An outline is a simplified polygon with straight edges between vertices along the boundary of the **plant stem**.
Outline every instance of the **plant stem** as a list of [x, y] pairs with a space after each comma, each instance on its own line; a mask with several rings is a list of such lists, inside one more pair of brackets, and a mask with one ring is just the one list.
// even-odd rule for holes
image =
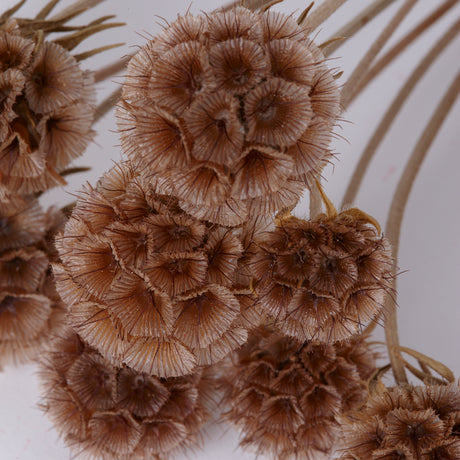
[[115, 106], [121, 96], [122, 91], [121, 86], [114, 91], [96, 107], [94, 122], [95, 123], [98, 121]]
[[428, 29], [435, 23], [454, 6], [458, 4], [458, 0], [447, 0], [420, 22], [401, 39], [368, 70], [352, 95], [348, 105], [366, 88], [368, 84], [414, 41], [424, 32]]
[[336, 11], [340, 7], [348, 0], [326, 0], [322, 3], [317, 8], [313, 8], [309, 13], [302, 25], [310, 34], [313, 31], [318, 27]]
[[[381, 12], [383, 11], [396, 0], [376, 0], [344, 26], [331, 35], [329, 39], [325, 41], [331, 43], [323, 48], [323, 54], [327, 57], [339, 48], [347, 39], [351, 37], [363, 27], [377, 16]], [[333, 40], [339, 37], [343, 38], [342, 40], [334, 41]]]
[[127, 65], [129, 61], [132, 57], [132, 55], [127, 55], [116, 61], [101, 68], [94, 73], [94, 79], [95, 83], [100, 82], [120, 72], [125, 70]]
[[342, 89], [341, 100], [343, 108], [346, 109], [360, 83], [364, 77], [367, 70], [372, 62], [396, 29], [418, 0], [407, 0], [393, 17], [365, 54], [354, 70]]
[[[403, 216], [411, 190], [424, 159], [438, 132], [454, 103], [460, 91], [460, 72], [456, 77], [444, 95], [433, 114], [414, 148], [402, 174], [393, 197], [388, 216], [386, 228], [386, 235], [392, 245], [392, 254], [396, 265], [397, 260]], [[408, 383], [403, 363], [397, 358], [396, 350], [399, 345], [396, 308], [396, 299], [392, 296], [387, 296], [385, 302], [385, 332], [388, 351], [395, 379], [397, 384]], [[393, 292], [396, 292], [396, 276], [392, 277]]]
[[450, 28], [435, 44], [423, 58], [402, 87], [387, 110], [366, 146], [355, 169], [344, 196], [341, 207], [354, 202], [361, 185], [363, 178], [374, 155], [396, 117], [402, 106], [409, 97], [417, 84], [435, 60], [460, 32], [460, 18]]

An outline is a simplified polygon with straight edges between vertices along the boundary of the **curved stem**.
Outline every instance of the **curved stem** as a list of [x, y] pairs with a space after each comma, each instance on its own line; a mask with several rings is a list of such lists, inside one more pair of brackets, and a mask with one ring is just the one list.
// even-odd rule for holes
[[458, 4], [458, 0], [447, 0], [432, 12], [420, 22], [402, 38], [371, 67], [357, 86], [348, 103], [349, 106], [355, 98], [366, 88], [368, 84], [414, 41], [424, 32], [435, 23], [454, 6]]
[[128, 63], [133, 56], [134, 55], [127, 55], [101, 68], [98, 71], [94, 72], [94, 79], [95, 83], [100, 82], [120, 72], [125, 70]]
[[309, 197], [310, 200], [309, 205], [309, 219], [312, 220], [319, 214], [321, 213], [322, 205], [322, 200], [320, 191], [319, 187], [315, 184], [312, 184], [312, 186]]
[[396, 117], [402, 106], [409, 97], [417, 84], [435, 60], [460, 32], [460, 18], [450, 28], [437, 42], [429, 51], [420, 62], [398, 93], [384, 115], [366, 146], [356, 167], [346, 190], [341, 207], [354, 202], [361, 185], [363, 178], [374, 155]]
[[309, 13], [302, 25], [306, 30], [310, 33], [316, 29], [327, 19], [340, 7], [348, 0], [326, 0], [322, 3], [317, 8], [313, 8]]
[[[383, 11], [396, 0], [375, 0], [372, 4], [367, 7], [344, 26], [331, 35], [329, 39], [325, 41], [330, 43], [323, 48], [323, 53], [327, 58], [342, 45], [344, 44], [347, 39], [351, 37], [363, 27], [377, 16], [381, 12]], [[343, 39], [340, 40], [334, 40], [339, 37]]]
[[341, 99], [342, 105], [345, 110], [351, 100], [353, 95], [375, 57], [387, 42], [388, 40], [399, 25], [407, 15], [418, 0], [407, 0], [393, 17], [365, 54], [353, 71], [351, 75], [345, 84], [342, 90]]
[[[392, 245], [392, 254], [396, 265], [397, 260], [403, 216], [411, 190], [424, 159], [438, 132], [460, 92], [460, 72], [456, 77], [446, 92], [429, 121], [413, 150], [400, 179], [393, 197], [388, 216], [386, 228], [386, 235]], [[385, 302], [386, 315], [385, 320], [385, 333], [389, 356], [396, 382], [400, 384], [406, 383], [407, 379], [403, 363], [396, 357], [396, 350], [399, 345], [397, 325], [396, 302], [394, 297], [387, 296]], [[396, 279], [393, 275], [392, 287], [396, 293]]]
[[122, 90], [121, 86], [114, 91], [96, 107], [95, 115], [93, 123], [95, 123], [98, 121], [107, 113], [113, 108], [120, 98]]

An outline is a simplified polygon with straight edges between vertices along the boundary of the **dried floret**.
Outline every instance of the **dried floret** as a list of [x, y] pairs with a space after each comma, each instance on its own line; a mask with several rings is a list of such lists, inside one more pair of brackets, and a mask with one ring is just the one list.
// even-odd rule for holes
[[[223, 381], [226, 402], [230, 407], [225, 416], [240, 430], [242, 446], [254, 449], [259, 453], [275, 458], [291, 459], [298, 458], [314, 458], [320, 454], [330, 454], [338, 433], [338, 416], [344, 412], [359, 408], [367, 396], [365, 381], [373, 371], [373, 354], [365, 340], [361, 338], [344, 345], [326, 346], [307, 342], [303, 344], [265, 327], [254, 331], [250, 336], [247, 343], [237, 352], [232, 366], [227, 367]], [[366, 362], [353, 359], [363, 355], [369, 358]]]
[[376, 320], [383, 310], [384, 297], [389, 287], [392, 264], [388, 243], [365, 216], [358, 217], [346, 212], [330, 218], [320, 216], [316, 221], [308, 222], [291, 217], [280, 222], [275, 231], [269, 232], [257, 238], [259, 249], [249, 262], [254, 278], [260, 282], [256, 288], [260, 295], [259, 306], [275, 319], [281, 330], [291, 336], [303, 341], [311, 339], [326, 342], [343, 340], [358, 333], [369, 323]]
[[460, 443], [460, 433], [457, 428], [460, 405], [460, 390], [458, 384], [453, 383], [445, 385], [408, 386], [392, 388], [384, 392], [373, 396], [360, 411], [350, 413], [350, 417], [341, 419], [344, 432], [341, 449], [343, 459], [369, 460], [386, 459], [413, 459], [453, 460], [458, 458]]

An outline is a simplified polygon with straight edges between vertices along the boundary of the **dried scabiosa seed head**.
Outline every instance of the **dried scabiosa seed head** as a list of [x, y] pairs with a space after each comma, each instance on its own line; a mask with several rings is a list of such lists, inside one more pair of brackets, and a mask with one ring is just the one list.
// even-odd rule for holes
[[224, 381], [226, 391], [225, 400], [230, 407], [225, 416], [241, 430], [241, 445], [276, 459], [315, 458], [320, 453], [329, 454], [334, 445], [338, 432], [338, 415], [359, 407], [367, 397], [365, 381], [369, 378], [374, 368], [374, 355], [362, 337], [342, 345], [319, 345], [308, 342], [302, 343], [266, 328], [260, 328], [251, 334], [246, 345], [236, 353], [233, 366], [228, 368]]
[[168, 185], [161, 179], [146, 181], [129, 163], [116, 166], [102, 177], [95, 189], [89, 186], [84, 189], [62, 234], [58, 236], [56, 243], [62, 263], [53, 267], [59, 293], [70, 309], [70, 321], [81, 337], [114, 362], [118, 360], [138, 371], [162, 377], [180, 376], [192, 372], [196, 366], [215, 363], [246, 341], [254, 300], [250, 287], [250, 278], [242, 276], [240, 262], [251, 240], [244, 228], [232, 229], [201, 221], [183, 212], [177, 204], [177, 200], [167, 195]]
[[76, 334], [68, 328], [62, 328], [58, 337], [53, 338], [41, 363], [40, 374], [43, 391], [42, 405], [67, 445], [78, 454], [92, 458], [110, 459], [121, 457], [127, 459], [150, 458], [165, 460], [179, 453], [200, 445], [202, 427], [210, 416], [213, 404], [215, 383], [208, 370], [198, 369], [193, 375], [166, 379], [158, 379], [143, 373], [136, 372], [127, 367], [114, 367], [92, 348], [84, 344]]
[[386, 459], [407, 460], [411, 459], [450, 460], [460, 459], [460, 388], [456, 383], [445, 385], [431, 385], [415, 387], [396, 387], [371, 398], [359, 412], [351, 413], [349, 419], [343, 418], [343, 459], [369, 460]]
[[392, 261], [387, 240], [381, 236], [368, 216], [356, 210], [349, 210], [333, 217], [319, 216], [315, 221], [305, 221], [291, 216], [280, 220], [275, 230], [261, 235], [257, 241], [258, 250], [249, 263], [253, 275], [258, 282], [257, 287], [260, 307], [273, 317], [283, 332], [302, 341], [313, 340], [324, 342], [334, 342], [346, 339], [360, 332], [364, 326], [377, 319], [383, 308], [383, 300], [389, 285]]
[[55, 290], [49, 267], [55, 256], [50, 241], [63, 221], [62, 213], [51, 209], [45, 214], [36, 200], [30, 197], [17, 197], [12, 200], [3, 202], [0, 212], [0, 364], [16, 364], [30, 360], [38, 354], [49, 333], [56, 325], [63, 313], [63, 307]]
[[130, 61], [118, 114], [122, 148], [131, 160], [137, 162], [148, 177], [154, 171], [171, 180], [171, 193], [179, 199], [179, 206], [193, 216], [224, 225], [237, 225], [247, 220], [249, 215], [269, 214], [296, 203], [304, 190], [319, 173], [331, 154], [328, 146], [339, 108], [338, 89], [320, 51], [291, 16], [269, 12], [253, 12], [241, 6], [225, 12], [213, 12], [202, 17], [189, 14], [181, 16], [160, 34], [145, 45]]
[[[66, 184], [62, 174], [72, 161], [81, 155], [93, 137], [92, 125], [94, 116], [94, 88], [92, 72], [81, 70], [80, 61], [101, 50], [95, 50], [75, 55], [70, 53], [80, 42], [97, 31], [118, 25], [107, 23], [96, 29], [91, 25], [78, 27], [66, 26], [66, 22], [86, 9], [75, 10], [75, 5], [55, 20], [45, 18], [45, 9], [49, 13], [56, 2], [50, 2], [37, 19], [12, 19], [3, 15], [0, 21], [0, 168], [1, 172], [0, 183], [10, 189], [22, 194], [41, 192], [57, 185]], [[65, 35], [59, 34], [52, 40], [47, 39], [51, 32], [62, 32], [63, 28], [67, 31], [78, 31]]]

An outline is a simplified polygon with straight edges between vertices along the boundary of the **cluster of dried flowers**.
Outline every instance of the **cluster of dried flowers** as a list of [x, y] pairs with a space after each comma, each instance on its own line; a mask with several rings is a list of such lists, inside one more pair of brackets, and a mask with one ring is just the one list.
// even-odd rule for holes
[[378, 317], [383, 308], [383, 300], [387, 290], [392, 264], [388, 242], [366, 215], [355, 209], [346, 211], [331, 217], [322, 214], [310, 222], [290, 216], [280, 221], [275, 231], [263, 233], [264, 238], [257, 242], [258, 250], [249, 263], [253, 275], [258, 282], [256, 289], [259, 295], [258, 301], [261, 309], [274, 318], [281, 331], [302, 341], [312, 340], [329, 343], [347, 339], [357, 334], [367, 325]]
[[214, 379], [205, 368], [190, 375], [167, 379], [158, 379], [147, 374], [136, 372], [127, 367], [114, 367], [92, 348], [87, 345], [70, 329], [61, 328], [60, 335], [52, 340], [41, 370], [41, 379], [45, 389], [45, 393], [42, 404], [62, 436], [75, 453], [92, 458], [109, 459], [117, 458], [130, 459], [148, 458], [158, 460], [164, 460], [179, 452], [192, 448], [200, 444], [202, 426], [212, 411], [215, 387]]
[[54, 267], [58, 291], [69, 308], [72, 325], [82, 337], [114, 363], [121, 362], [138, 371], [164, 377], [179, 376], [192, 372], [196, 366], [212, 364], [246, 341], [248, 324], [256, 320], [251, 313], [245, 311], [251, 307], [249, 284], [242, 286], [238, 263], [244, 250], [241, 241], [242, 231], [204, 222], [185, 214], [179, 207], [173, 197], [159, 194], [151, 183], [142, 179], [129, 162], [116, 166], [102, 177], [96, 188], [87, 187], [80, 197], [62, 235], [57, 237], [57, 246], [62, 262]]
[[[129, 63], [117, 114], [124, 160], [102, 176], [95, 187], [84, 186], [65, 226], [61, 212], [42, 211], [34, 195], [64, 183], [65, 168], [84, 151], [93, 134], [94, 103], [91, 74], [81, 70], [78, 61], [100, 50], [73, 56], [70, 52], [86, 35], [110, 26], [103, 17], [65, 38], [45, 41], [47, 33], [73, 29], [63, 24], [89, 6], [75, 7], [51, 22], [45, 19], [57, 2], [53, 0], [32, 20], [13, 20], [10, 12], [0, 17], [0, 356], [5, 362], [25, 360], [54, 326], [55, 330], [40, 365], [44, 391], [43, 406], [74, 453], [92, 458], [151, 458], [163, 460], [199, 444], [202, 427], [212, 413], [217, 371], [210, 366], [234, 352], [219, 380], [228, 407], [225, 416], [241, 430], [241, 445], [277, 459], [315, 458], [333, 453], [340, 429], [346, 433], [342, 459], [451, 460], [460, 458], [460, 391], [458, 385], [396, 388], [368, 401], [368, 379], [375, 374], [375, 356], [362, 329], [380, 317], [394, 268], [388, 244], [375, 220], [356, 208], [337, 213], [316, 181], [332, 154], [328, 147], [340, 109], [339, 89], [323, 55], [293, 16], [238, 7], [201, 16], [183, 15], [139, 50]], [[302, 220], [289, 215], [305, 190], [317, 187], [328, 212]], [[51, 240], [59, 230], [55, 250]]]
[[248, 220], [249, 216], [267, 215], [297, 203], [306, 186], [318, 175], [331, 155], [328, 146], [339, 109], [339, 90], [321, 52], [291, 16], [273, 12], [253, 12], [241, 6], [226, 12], [215, 12], [202, 16], [186, 15], [179, 18], [138, 52], [129, 64], [118, 115], [123, 150], [146, 174], [159, 173], [165, 180], [166, 193], [177, 197], [180, 208], [194, 217], [219, 224], [235, 226]]
[[[52, 208], [44, 212], [36, 198], [46, 190], [66, 183], [64, 177], [72, 161], [81, 155], [93, 136], [92, 126], [95, 108], [92, 72], [81, 70], [79, 62], [98, 50], [73, 56], [72, 49], [93, 33], [117, 24], [102, 24], [106, 19], [99, 20], [97, 29], [91, 26], [75, 27], [66, 25], [69, 20], [86, 10], [89, 6], [71, 7], [51, 19], [46, 19], [57, 2], [52, 0], [33, 20], [12, 17], [24, 2], [20, 3], [0, 16], [0, 260], [1, 267], [0, 288], [1, 303], [0, 310], [0, 363], [22, 362], [35, 356], [50, 329], [58, 320], [61, 308], [49, 267], [51, 261], [55, 261], [54, 236], [64, 222], [62, 212]], [[59, 35], [53, 40], [46, 39], [52, 32], [75, 31], [74, 33]]]
[[57, 42], [44, 40], [38, 41], [39, 35], [31, 35], [29, 28], [25, 33], [15, 20], [11, 19], [0, 25], [0, 168], [2, 172], [0, 180], [3, 185], [17, 193], [24, 194], [40, 192], [55, 186], [66, 184], [60, 174], [73, 160], [82, 154], [93, 136], [92, 126], [94, 110], [94, 93], [91, 73], [82, 70], [74, 56]]
[[340, 414], [360, 407], [367, 398], [366, 381], [375, 369], [374, 355], [362, 336], [343, 345], [330, 345], [316, 344], [309, 341], [303, 343], [266, 327], [253, 331], [247, 343], [237, 352], [234, 364], [225, 377], [226, 400], [230, 408], [226, 416], [242, 431], [241, 445], [278, 459], [313, 458], [318, 454], [330, 454], [338, 435], [339, 423], [337, 418]]
[[396, 387], [369, 399], [362, 411], [351, 414], [347, 422], [343, 424], [344, 435], [343, 460], [377, 460], [381, 459], [404, 460], [420, 459], [435, 460], [457, 460], [460, 456], [460, 386], [455, 383], [445, 385], [436, 385]]
[[47, 335], [63, 314], [64, 308], [57, 293], [49, 267], [51, 261], [57, 260], [53, 242], [54, 234], [63, 224], [63, 216], [61, 212], [51, 208], [46, 212], [43, 211], [37, 200], [30, 197], [26, 198], [17, 197], [14, 201], [3, 201], [0, 207], [0, 364], [7, 364], [24, 362], [36, 355]]

